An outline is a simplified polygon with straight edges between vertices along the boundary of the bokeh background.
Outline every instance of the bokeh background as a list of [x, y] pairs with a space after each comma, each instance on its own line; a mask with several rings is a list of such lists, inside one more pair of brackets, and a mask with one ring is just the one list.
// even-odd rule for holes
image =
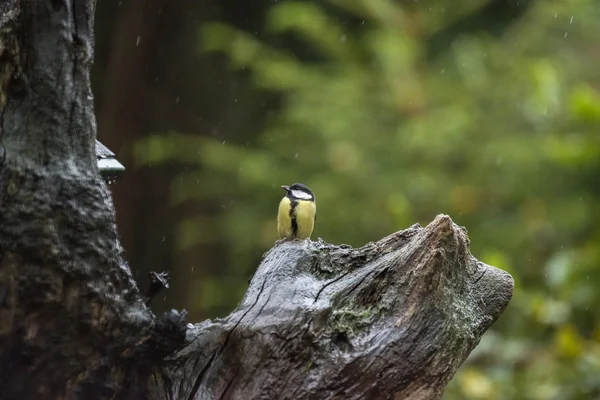
[[143, 286], [149, 270], [169, 270], [173, 287], [154, 302], [157, 313], [171, 308], [188, 309], [191, 321], [227, 315], [239, 301], [261, 257], [276, 240], [275, 216], [282, 185], [302, 181], [316, 192], [320, 213], [314, 235], [332, 243], [360, 246], [418, 222], [425, 225], [441, 212], [468, 229], [475, 257], [512, 273], [516, 284], [513, 301], [449, 385], [444, 399], [600, 399], [600, 100], [600, 2], [593, 0], [273, 0], [105, 0], [97, 3], [96, 56], [93, 78], [100, 139], [114, 151], [129, 170], [113, 188], [120, 232], [128, 260]]

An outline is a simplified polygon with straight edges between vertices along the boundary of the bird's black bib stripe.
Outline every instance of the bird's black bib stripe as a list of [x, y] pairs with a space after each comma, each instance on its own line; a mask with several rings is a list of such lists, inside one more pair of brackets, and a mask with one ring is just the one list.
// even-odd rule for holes
[[295, 209], [298, 204], [298, 201], [293, 198], [290, 197], [290, 209], [289, 213], [291, 221], [291, 225], [293, 237], [296, 237], [298, 232], [298, 222], [297, 224]]

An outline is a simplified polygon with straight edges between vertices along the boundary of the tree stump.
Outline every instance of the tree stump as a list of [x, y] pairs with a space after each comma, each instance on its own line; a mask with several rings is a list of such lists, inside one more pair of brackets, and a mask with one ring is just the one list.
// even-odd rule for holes
[[513, 281], [509, 274], [480, 262], [471, 255], [466, 230], [454, 224], [448, 216], [440, 215], [424, 229], [416, 225], [358, 249], [327, 244], [322, 241], [280, 241], [264, 257], [243, 300], [234, 312], [225, 319], [205, 322], [189, 328], [185, 347], [169, 360], [159, 375], [155, 376], [154, 398], [239, 399], [439, 399], [445, 386], [488, 328], [506, 307], [512, 295]]

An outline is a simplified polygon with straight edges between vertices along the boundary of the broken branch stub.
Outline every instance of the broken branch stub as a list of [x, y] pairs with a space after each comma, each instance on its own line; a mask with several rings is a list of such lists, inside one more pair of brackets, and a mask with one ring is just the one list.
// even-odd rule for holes
[[186, 347], [173, 357], [151, 384], [155, 397], [205, 399], [439, 399], [446, 385], [486, 331], [506, 307], [512, 295], [513, 279], [508, 273], [482, 263], [470, 254], [467, 233], [447, 216], [441, 215], [425, 228], [417, 225], [357, 249], [327, 244], [322, 241], [280, 241], [264, 257], [245, 296], [235, 311], [226, 318], [198, 324], [188, 330]]

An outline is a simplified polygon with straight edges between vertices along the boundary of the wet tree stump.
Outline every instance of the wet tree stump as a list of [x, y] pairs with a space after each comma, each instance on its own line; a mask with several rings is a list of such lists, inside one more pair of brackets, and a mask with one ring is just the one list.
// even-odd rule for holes
[[436, 399], [489, 326], [506, 307], [512, 295], [513, 281], [509, 274], [479, 262], [470, 254], [467, 233], [442, 214], [425, 228], [415, 226], [358, 249], [310, 241], [279, 241], [263, 258], [240, 305], [229, 317], [187, 326], [183, 314], [173, 311], [158, 318], [147, 308], [121, 252], [110, 194], [98, 171], [95, 153], [95, 121], [88, 73], [93, 59], [93, 15], [95, 4], [90, 0], [0, 0], [0, 365], [1, 399]]
[[321, 241], [280, 241], [264, 257], [243, 300], [235, 311], [225, 319], [205, 322], [191, 327], [187, 333], [186, 346], [166, 362], [161, 374], [153, 377], [155, 398], [246, 399], [437, 399], [460, 365], [479, 341], [482, 335], [503, 311], [512, 296], [513, 281], [510, 275], [475, 259], [470, 253], [466, 232], [445, 215], [441, 215], [425, 228], [416, 225], [358, 249], [327, 244]]

